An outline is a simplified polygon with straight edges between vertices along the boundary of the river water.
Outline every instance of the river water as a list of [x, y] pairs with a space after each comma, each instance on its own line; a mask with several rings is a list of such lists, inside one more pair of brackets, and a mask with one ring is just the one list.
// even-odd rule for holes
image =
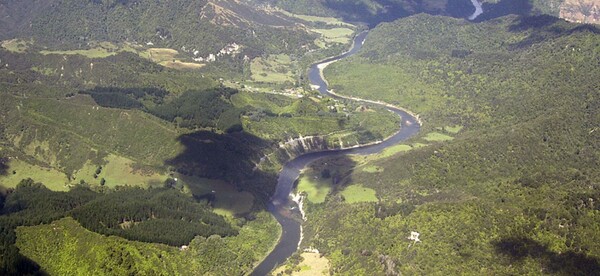
[[[386, 104], [352, 98], [355, 100], [360, 101], [373, 105], [379, 105], [400, 116], [402, 121], [398, 132], [380, 143], [356, 148], [323, 151], [304, 154], [286, 163], [279, 175], [276, 191], [268, 205], [268, 211], [275, 217], [282, 227], [282, 234], [277, 244], [273, 250], [254, 270], [250, 275], [262, 276], [267, 274], [280, 264], [286, 261], [298, 248], [301, 238], [302, 226], [299, 220], [290, 215], [293, 209], [297, 211], [296, 203], [290, 200], [290, 194], [301, 170], [308, 164], [320, 158], [350, 154], [366, 155], [377, 153], [388, 147], [398, 144], [416, 134], [420, 128], [420, 121], [416, 117], [401, 109]], [[365, 31], [355, 37], [352, 48], [347, 52], [312, 65], [308, 74], [310, 83], [323, 95], [339, 99], [346, 97], [335, 94], [328, 90], [327, 82], [322, 77], [320, 68], [328, 64], [356, 54], [362, 47], [369, 32]]]

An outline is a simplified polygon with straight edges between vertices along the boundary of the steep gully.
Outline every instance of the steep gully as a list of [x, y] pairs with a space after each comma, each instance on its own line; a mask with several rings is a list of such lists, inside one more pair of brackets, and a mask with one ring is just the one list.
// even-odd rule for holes
[[297, 250], [302, 239], [302, 226], [300, 220], [293, 218], [305, 215], [301, 214], [291, 215], [295, 212], [299, 213], [298, 205], [302, 205], [300, 197], [290, 200], [290, 194], [301, 170], [308, 164], [320, 158], [334, 156], [350, 154], [365, 155], [377, 153], [388, 147], [395, 145], [413, 136], [420, 130], [421, 122], [417, 116], [406, 110], [384, 103], [339, 95], [328, 89], [328, 85], [323, 76], [323, 70], [327, 65], [353, 55], [359, 51], [364, 43], [369, 32], [365, 31], [357, 35], [350, 50], [338, 56], [326, 59], [318, 63], [312, 65], [309, 71], [309, 80], [312, 86], [322, 94], [337, 99], [348, 99], [381, 106], [400, 116], [402, 120], [399, 131], [381, 142], [349, 148], [314, 152], [301, 155], [286, 163], [279, 175], [276, 190], [268, 206], [268, 210], [278, 221], [282, 228], [282, 233], [277, 245], [270, 253], [254, 270], [250, 275], [266, 275], [279, 264], [281, 264]]

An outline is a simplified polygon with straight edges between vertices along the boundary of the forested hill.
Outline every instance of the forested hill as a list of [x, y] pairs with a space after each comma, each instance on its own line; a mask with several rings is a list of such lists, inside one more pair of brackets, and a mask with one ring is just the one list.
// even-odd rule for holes
[[[366, 271], [375, 275], [458, 275], [526, 275], [530, 274], [597, 275], [600, 270], [600, 210], [598, 206], [600, 175], [598, 169], [600, 157], [600, 74], [598, 63], [600, 52], [600, 33], [595, 26], [574, 24], [549, 16], [524, 17], [510, 16], [479, 23], [437, 16], [418, 15], [379, 26], [371, 31], [363, 49], [358, 55], [332, 65], [325, 71], [332, 88], [339, 93], [389, 102], [406, 107], [420, 114], [425, 122], [421, 136], [398, 148], [402, 153], [377, 156], [357, 166], [333, 188], [323, 203], [308, 206], [307, 246], [314, 246], [331, 261], [333, 273], [353, 275]], [[352, 194], [352, 188], [358, 185], [364, 190], [372, 189], [376, 195], [367, 200]], [[419, 241], [410, 241], [411, 231], [420, 233]]]
[[185, 0], [159, 1], [143, 0], [139, 1], [119, 0], [49, 0], [45, 1], [26, 0], [22, 1], [4, 1], [0, 3], [1, 27], [0, 35], [2, 39], [17, 37], [33, 37], [44, 44], [56, 47], [73, 48], [73, 46], [86, 48], [89, 41], [129, 42], [178, 49], [204, 57], [212, 53], [216, 54], [227, 45], [234, 43], [243, 46], [243, 53], [251, 57], [266, 53], [292, 53], [311, 43], [314, 39], [297, 20], [272, 10], [246, 2], [230, 0]]

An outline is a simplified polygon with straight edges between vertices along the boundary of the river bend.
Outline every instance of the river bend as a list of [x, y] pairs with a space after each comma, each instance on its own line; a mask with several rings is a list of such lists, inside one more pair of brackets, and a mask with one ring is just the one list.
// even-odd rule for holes
[[361, 49], [369, 32], [365, 31], [357, 35], [350, 50], [338, 56], [326, 59], [311, 66], [308, 75], [310, 83], [322, 94], [333, 98], [354, 100], [384, 107], [402, 118], [399, 131], [380, 143], [347, 149], [329, 150], [304, 154], [286, 163], [279, 175], [276, 191], [268, 205], [268, 211], [275, 217], [282, 227], [282, 234], [276, 246], [270, 253], [254, 270], [250, 275], [262, 276], [267, 274], [297, 251], [301, 238], [302, 227], [301, 222], [289, 216], [290, 210], [297, 210], [296, 203], [289, 199], [294, 183], [298, 178], [301, 170], [310, 163], [321, 158], [349, 154], [367, 155], [377, 153], [388, 147], [395, 145], [415, 135], [420, 129], [420, 119], [406, 110], [385, 103], [342, 96], [334, 93], [328, 89], [328, 85], [322, 74], [322, 70], [329, 64], [355, 54]]

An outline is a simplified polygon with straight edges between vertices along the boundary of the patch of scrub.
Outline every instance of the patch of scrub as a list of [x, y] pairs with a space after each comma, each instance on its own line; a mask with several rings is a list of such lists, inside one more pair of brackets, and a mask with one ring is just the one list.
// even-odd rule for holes
[[25, 41], [20, 39], [12, 39], [10, 40], [6, 40], [1, 42], [1, 46], [5, 49], [10, 52], [18, 53], [22, 53], [26, 51], [29, 47], [29, 45], [33, 42], [29, 41]]
[[420, 143], [416, 143], [412, 144], [412, 147], [415, 148], [420, 148], [428, 146], [428, 144]]
[[424, 138], [426, 140], [430, 142], [436, 142], [449, 141], [454, 139], [454, 137], [440, 133], [434, 132], [430, 132], [432, 133], [428, 133]]
[[9, 169], [7, 170], [8, 174], [4, 176], [0, 176], [0, 186], [7, 188], [13, 188], [17, 186], [22, 179], [30, 178], [37, 182], [41, 182], [48, 188], [54, 191], [67, 191], [68, 189], [67, 182], [68, 184], [68, 178], [64, 173], [54, 169], [39, 167], [17, 159], [13, 159], [8, 163]]
[[47, 76], [51, 76], [56, 75], [58, 74], [56, 69], [45, 67], [39, 67], [35, 66], [31, 68], [31, 70]]
[[210, 179], [197, 177], [181, 176], [181, 180], [196, 198], [205, 198], [208, 200], [212, 200], [212, 204], [216, 213], [227, 216], [233, 216], [250, 212], [254, 203], [254, 197], [250, 192], [244, 191], [239, 191], [234, 185], [221, 180]]
[[448, 126], [444, 127], [444, 129], [445, 131], [450, 133], [455, 134], [459, 133], [463, 128], [464, 127], [460, 125], [456, 125], [454, 126]]
[[346, 187], [341, 193], [344, 198], [345, 198], [345, 202], [349, 203], [368, 202], [377, 202], [378, 200], [375, 190], [362, 186], [362, 184], [357, 184]]
[[308, 200], [314, 203], [323, 203], [327, 195], [331, 190], [330, 179], [325, 179], [318, 176], [307, 175], [303, 175], [300, 179], [297, 188], [297, 192], [306, 192]]
[[379, 166], [372, 165], [370, 166], [366, 166], [362, 168], [362, 171], [369, 173], [374, 173], [383, 172], [384, 170], [384, 168]]

